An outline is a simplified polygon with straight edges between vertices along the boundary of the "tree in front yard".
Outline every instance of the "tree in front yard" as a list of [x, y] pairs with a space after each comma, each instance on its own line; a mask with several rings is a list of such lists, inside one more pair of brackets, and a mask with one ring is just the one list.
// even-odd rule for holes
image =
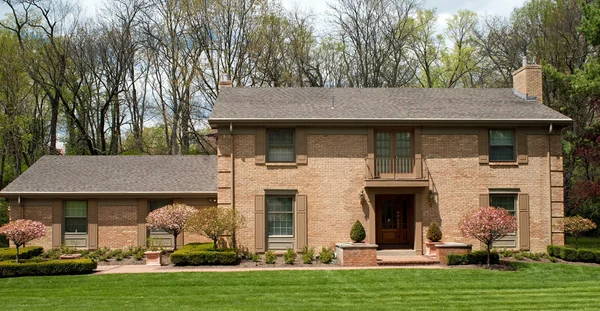
[[578, 249], [578, 238], [584, 233], [588, 231], [592, 230], [596, 228], [596, 224], [592, 221], [590, 219], [584, 218], [580, 216], [574, 216], [570, 217], [566, 217], [562, 220], [560, 224], [564, 230], [565, 234], [566, 234], [575, 238], [575, 248]]
[[486, 208], [477, 209], [471, 212], [464, 217], [460, 224], [460, 229], [463, 236], [477, 239], [478, 240], [486, 245], [487, 253], [487, 265], [490, 266], [490, 254], [493, 243], [503, 237], [517, 229], [516, 218], [509, 213], [507, 209], [492, 207], [484, 207]]
[[23, 219], [19, 219], [8, 223], [0, 228], [0, 235], [6, 236], [7, 238], [15, 244], [16, 250], [16, 258], [17, 264], [19, 261], [19, 248], [26, 243], [38, 238], [45, 236], [46, 232], [46, 227], [40, 222], [29, 220]]
[[146, 221], [149, 228], [154, 229], [160, 229], [164, 230], [168, 233], [173, 235], [174, 239], [174, 250], [177, 250], [177, 237], [184, 231], [190, 217], [196, 210], [188, 205], [179, 203], [165, 206], [155, 210], [148, 214]]
[[204, 208], [200, 210], [195, 214], [191, 218], [188, 226], [190, 231], [196, 232], [212, 240], [214, 249], [217, 249], [217, 243], [219, 238], [226, 235], [230, 235], [234, 234], [236, 230], [242, 227], [244, 223], [244, 218], [235, 210], [230, 208], [214, 207], [210, 207], [208, 208]]

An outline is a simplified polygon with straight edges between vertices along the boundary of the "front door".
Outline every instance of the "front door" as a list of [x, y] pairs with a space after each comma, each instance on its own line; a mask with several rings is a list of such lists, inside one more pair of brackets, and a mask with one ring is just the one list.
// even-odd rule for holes
[[414, 216], [414, 204], [413, 195], [382, 195], [376, 197], [376, 213], [377, 235], [376, 240], [378, 245], [385, 247], [413, 248]]

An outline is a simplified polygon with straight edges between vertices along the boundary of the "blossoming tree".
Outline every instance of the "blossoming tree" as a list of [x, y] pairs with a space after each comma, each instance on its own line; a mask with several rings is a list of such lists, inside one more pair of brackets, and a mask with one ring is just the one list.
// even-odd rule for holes
[[596, 228], [596, 224], [592, 220], [578, 216], [574, 216], [570, 217], [566, 217], [562, 220], [560, 224], [564, 230], [565, 234], [575, 237], [575, 248], [578, 249], [578, 238], [585, 232], [592, 230]]
[[17, 264], [19, 261], [19, 248], [28, 242], [41, 237], [45, 236], [46, 232], [46, 227], [40, 222], [29, 220], [23, 219], [19, 219], [10, 222], [4, 226], [0, 227], [0, 235], [6, 236], [9, 240], [15, 244], [16, 250], [16, 258]]
[[229, 208], [217, 207], [202, 208], [198, 213], [194, 214], [190, 220], [189, 226], [191, 230], [211, 239], [213, 242], [213, 248], [217, 250], [217, 243], [219, 238], [225, 235], [233, 235], [237, 229], [241, 228], [244, 224], [244, 218], [235, 210]]
[[161, 229], [174, 236], [174, 250], [177, 250], [177, 237], [183, 232], [190, 217], [196, 210], [188, 205], [179, 203], [165, 206], [151, 212], [146, 219], [148, 227], [152, 229]]
[[487, 251], [487, 265], [490, 266], [490, 254], [493, 242], [494, 242], [512, 232], [515, 232], [517, 228], [516, 217], [512, 216], [506, 209], [493, 207], [486, 207], [484, 208], [476, 209], [465, 216], [460, 224], [460, 229], [463, 236], [474, 238], [485, 244]]

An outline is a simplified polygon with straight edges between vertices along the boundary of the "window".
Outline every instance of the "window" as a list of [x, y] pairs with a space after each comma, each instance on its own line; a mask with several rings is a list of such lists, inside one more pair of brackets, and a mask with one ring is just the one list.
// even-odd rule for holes
[[294, 235], [294, 207], [293, 209], [294, 200], [294, 196], [267, 196], [266, 199], [267, 214], [268, 236], [285, 236], [290, 237]]
[[295, 162], [296, 160], [295, 152], [294, 129], [267, 129], [267, 162]]
[[[151, 212], [162, 207], [173, 204], [172, 200], [164, 199], [160, 200], [149, 200], [149, 212]], [[150, 232], [155, 233], [166, 233], [166, 231], [162, 229], [150, 229]]]
[[515, 161], [514, 136], [514, 130], [489, 130], [490, 144], [490, 161]]
[[503, 208], [509, 211], [509, 213], [513, 216], [515, 216], [516, 210], [516, 203], [517, 197], [516, 195], [506, 194], [491, 194], [490, 197], [490, 206]]
[[65, 233], [87, 233], [87, 228], [88, 224], [87, 217], [87, 201], [65, 201]]

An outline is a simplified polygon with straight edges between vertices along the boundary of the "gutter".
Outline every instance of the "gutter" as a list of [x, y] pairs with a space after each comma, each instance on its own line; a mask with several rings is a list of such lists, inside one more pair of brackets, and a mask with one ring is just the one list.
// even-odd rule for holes
[[112, 198], [117, 197], [147, 197], [151, 198], [156, 197], [181, 197], [185, 198], [196, 197], [212, 197], [217, 195], [217, 191], [175, 191], [171, 192], [167, 191], [161, 191], [153, 192], [149, 191], [137, 192], [112, 192], [108, 191], [98, 192], [19, 192], [5, 191], [0, 193], [0, 198], [15, 198], [19, 199], [26, 198], [53, 198], [57, 197], [66, 198], [80, 198], [84, 197], [89, 198], [104, 197], [108, 197]]
[[220, 125], [225, 125], [230, 126], [233, 121], [239, 124], [250, 124], [290, 123], [315, 125], [320, 124], [332, 125], [333, 124], [349, 124], [354, 125], [358, 124], [371, 125], [381, 125], [385, 123], [392, 123], [397, 126], [400, 121], [405, 125], [454, 125], [463, 126], [467, 124], [479, 125], [498, 124], [547, 124], [552, 123], [556, 125], [570, 125], [574, 122], [571, 118], [561, 119], [487, 119], [475, 120], [467, 118], [456, 118], [452, 119], [442, 118], [400, 119], [388, 118], [343, 119], [335, 119], [333, 118], [327, 119], [287, 118], [276, 118], [272, 119], [258, 118], [212, 118], [208, 120], [212, 127], [216, 128]]

